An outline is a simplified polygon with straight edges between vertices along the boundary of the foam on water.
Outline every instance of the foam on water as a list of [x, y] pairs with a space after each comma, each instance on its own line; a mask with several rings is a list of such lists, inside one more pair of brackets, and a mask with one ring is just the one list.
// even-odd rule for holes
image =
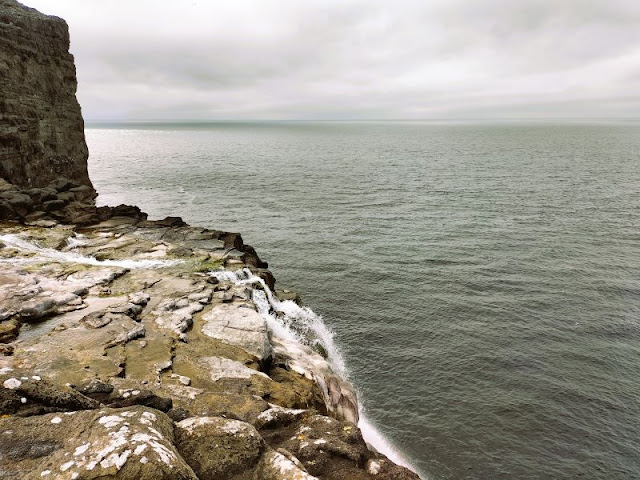
[[66, 241], [68, 250], [69, 249], [74, 249], [78, 247], [84, 246], [88, 243], [87, 242], [84, 238], [86, 237], [85, 236], [81, 234], [74, 233], [73, 235], [69, 237]]
[[[348, 379], [348, 374], [343, 357], [333, 338], [333, 333], [326, 325], [321, 317], [307, 307], [302, 307], [289, 300], [281, 301], [275, 297], [263, 279], [253, 274], [250, 270], [245, 268], [234, 272], [225, 270], [209, 272], [220, 281], [228, 281], [238, 285], [260, 284], [262, 290], [252, 289], [252, 299], [258, 311], [265, 319], [269, 328], [275, 336], [295, 341], [325, 352], [329, 363], [334, 371], [343, 377]], [[405, 466], [416, 471], [401, 454], [366, 417], [364, 410], [360, 404], [359, 409], [360, 420], [358, 425], [366, 442], [397, 464]]]
[[[360, 406], [358, 427], [361, 429], [364, 440], [375, 448], [379, 452], [385, 455], [392, 461], [397, 464], [408, 468], [415, 472], [418, 471], [410, 463], [372, 423], [367, 418], [363, 408]], [[421, 477], [424, 480], [427, 478]]]
[[[180, 262], [179, 260], [100, 260], [74, 252], [68, 251], [61, 251], [51, 248], [42, 247], [36, 244], [26, 240], [17, 235], [9, 234], [5, 235], [0, 235], [0, 241], [8, 247], [37, 254], [29, 259], [18, 259], [25, 263], [39, 262], [44, 258], [63, 263], [74, 263], [106, 267], [118, 267], [132, 269], [137, 269], [141, 268], [145, 269], [158, 268], [174, 265]], [[82, 244], [82, 240], [78, 240], [70, 238], [66, 242], [72, 249]], [[10, 259], [13, 264], [16, 259]]]
[[214, 271], [209, 274], [221, 281], [230, 281], [237, 285], [245, 285], [258, 284], [263, 289], [252, 289], [252, 298], [259, 312], [265, 319], [273, 332], [277, 336], [304, 344], [327, 355], [333, 370], [346, 377], [346, 371], [343, 358], [333, 340], [333, 334], [320, 316], [307, 307], [302, 307], [290, 300], [281, 301], [275, 297], [263, 279], [253, 274], [250, 270], [246, 268], [235, 272], [225, 271]]

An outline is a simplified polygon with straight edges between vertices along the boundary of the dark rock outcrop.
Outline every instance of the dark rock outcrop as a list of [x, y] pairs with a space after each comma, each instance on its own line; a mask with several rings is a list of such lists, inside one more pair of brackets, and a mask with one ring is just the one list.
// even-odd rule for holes
[[21, 188], [46, 187], [53, 181], [65, 178], [94, 191], [87, 172], [88, 151], [84, 135], [84, 124], [80, 108], [75, 95], [77, 83], [73, 57], [69, 52], [69, 34], [66, 22], [59, 18], [45, 15], [14, 0], [0, 0], [0, 118], [0, 177]]

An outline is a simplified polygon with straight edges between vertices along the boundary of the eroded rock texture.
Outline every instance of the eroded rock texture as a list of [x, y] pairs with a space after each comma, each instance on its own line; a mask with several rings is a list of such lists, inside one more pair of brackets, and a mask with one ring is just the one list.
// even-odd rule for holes
[[318, 480], [419, 480], [417, 476], [368, 448], [358, 427], [357, 401], [353, 387], [333, 370], [329, 360], [308, 346], [279, 336], [283, 332], [273, 326], [304, 322], [292, 301], [278, 298], [266, 281], [274, 282], [265, 265], [236, 235], [185, 226], [179, 219], [145, 220], [132, 211], [134, 216], [117, 216], [80, 228], [45, 219], [32, 226], [0, 221], [0, 479], [83, 479]]
[[69, 34], [66, 22], [59, 18], [45, 15], [13, 0], [0, 0], [0, 177], [17, 186], [25, 188], [44, 187], [59, 178], [64, 177], [82, 185], [92, 187], [87, 171], [88, 152], [84, 135], [84, 124], [80, 108], [75, 95], [77, 83], [73, 57], [69, 52]]

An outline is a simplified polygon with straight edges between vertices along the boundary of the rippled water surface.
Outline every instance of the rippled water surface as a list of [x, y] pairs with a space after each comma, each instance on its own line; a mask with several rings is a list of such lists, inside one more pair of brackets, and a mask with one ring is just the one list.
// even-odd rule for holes
[[332, 329], [370, 418], [426, 478], [640, 478], [640, 124], [568, 125], [522, 125], [293, 123], [289, 124], [127, 125], [87, 128], [91, 175], [103, 204], [133, 203], [155, 217], [179, 215], [190, 223], [238, 232], [269, 262], [280, 287], [295, 288]]

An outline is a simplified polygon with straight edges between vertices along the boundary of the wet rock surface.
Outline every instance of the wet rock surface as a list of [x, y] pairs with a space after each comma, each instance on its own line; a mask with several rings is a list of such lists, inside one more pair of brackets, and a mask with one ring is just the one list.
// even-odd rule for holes
[[[368, 449], [357, 427], [357, 401], [352, 386], [333, 371], [325, 358], [308, 346], [280, 336], [268, 326], [277, 316], [266, 311], [265, 297], [280, 302], [267, 286], [261, 260], [237, 236], [184, 226], [182, 222], [148, 221], [133, 210], [134, 218], [120, 215], [83, 227], [68, 225], [29, 226], [12, 222], [0, 224], [0, 319], [0, 340], [11, 352], [0, 357], [0, 439], [11, 438], [11, 443], [4, 442], [0, 468], [7, 478], [142, 478], [259, 479], [418, 478], [414, 474]], [[215, 236], [220, 242], [183, 245], [185, 239]], [[225, 256], [231, 247], [252, 261], [238, 264], [238, 256]], [[65, 435], [55, 434], [58, 418], [66, 424]], [[297, 298], [287, 291], [287, 301]]]

